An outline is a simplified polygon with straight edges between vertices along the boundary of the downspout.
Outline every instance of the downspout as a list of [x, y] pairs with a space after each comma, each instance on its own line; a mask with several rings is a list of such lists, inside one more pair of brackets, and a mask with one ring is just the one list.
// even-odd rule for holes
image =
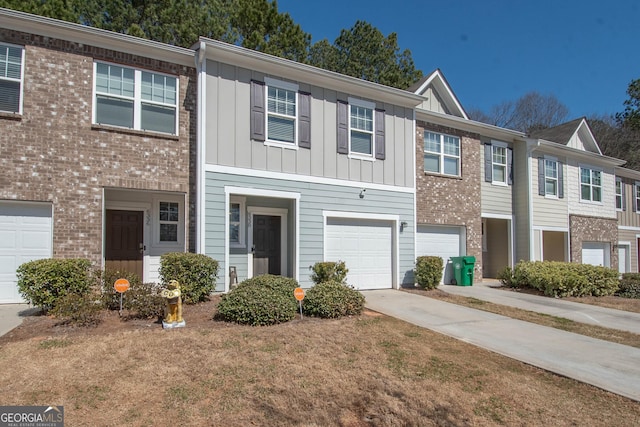
[[531, 157], [532, 153], [535, 149], [539, 147], [540, 143], [538, 142], [530, 145], [527, 141], [526, 159], [528, 182], [527, 187], [528, 207], [527, 211], [528, 219], [529, 243], [529, 260], [532, 261], [534, 260], [534, 241], [533, 218], [533, 213], [532, 174]]
[[204, 221], [205, 215], [204, 202], [205, 180], [204, 168], [205, 164], [205, 150], [206, 130], [204, 117], [206, 117], [206, 99], [205, 95], [206, 91], [206, 43], [200, 41], [198, 49], [195, 52], [195, 64], [198, 77], [197, 84], [197, 114], [196, 137], [196, 233], [196, 253], [205, 254], [205, 232]]
[[[417, 234], [417, 199], [418, 195], [417, 188], [417, 152], [416, 154], [417, 146], [417, 140], [416, 136], [417, 126], [416, 124], [417, 116], [415, 108], [411, 111], [413, 112], [412, 123], [412, 146], [413, 158], [412, 162], [413, 174], [413, 226], [413, 261], [416, 262]], [[398, 281], [398, 290], [402, 284]], [[413, 283], [415, 284], [416, 281], [414, 276]]]

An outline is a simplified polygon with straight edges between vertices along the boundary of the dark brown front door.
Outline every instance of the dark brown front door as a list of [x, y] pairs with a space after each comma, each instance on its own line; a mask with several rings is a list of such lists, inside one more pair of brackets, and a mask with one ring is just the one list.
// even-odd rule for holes
[[106, 245], [105, 264], [106, 268], [136, 273], [143, 280], [143, 211], [106, 210]]
[[254, 276], [262, 274], [271, 274], [278, 275], [282, 274], [281, 269], [281, 217], [277, 216], [257, 215], [253, 215], [253, 242]]

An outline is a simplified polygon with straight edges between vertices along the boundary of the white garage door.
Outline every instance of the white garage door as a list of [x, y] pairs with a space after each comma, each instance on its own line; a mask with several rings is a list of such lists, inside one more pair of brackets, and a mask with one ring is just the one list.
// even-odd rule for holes
[[355, 219], [327, 218], [325, 257], [325, 261], [345, 261], [348, 270], [347, 283], [358, 289], [381, 289], [393, 287], [392, 270], [393, 258], [392, 239], [392, 222], [386, 221]]
[[601, 242], [583, 242], [582, 253], [582, 264], [589, 264], [599, 266], [610, 266], [609, 257], [609, 244]]
[[418, 226], [418, 231], [416, 239], [416, 257], [421, 256], [440, 256], [443, 260], [443, 274], [442, 283], [448, 284], [452, 283], [454, 276], [452, 267], [449, 258], [464, 255], [464, 232], [462, 227], [436, 226]]
[[5, 202], [0, 202], [0, 303], [18, 303], [23, 301], [17, 289], [16, 270], [22, 263], [38, 259], [52, 257], [52, 232], [51, 205]]

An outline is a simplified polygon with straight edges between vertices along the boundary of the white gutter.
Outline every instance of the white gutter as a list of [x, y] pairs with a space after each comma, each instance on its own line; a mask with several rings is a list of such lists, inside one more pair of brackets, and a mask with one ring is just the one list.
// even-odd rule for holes
[[416, 107], [417, 119], [440, 125], [455, 127], [458, 129], [481, 134], [488, 137], [503, 140], [507, 139], [509, 141], [526, 139], [526, 135], [522, 132], [504, 128], [480, 122], [459, 117], [431, 111]]
[[580, 150], [557, 143], [539, 139], [535, 140], [530, 138], [530, 140], [534, 145], [532, 151], [539, 149], [544, 149], [548, 152], [554, 152], [557, 154], [570, 157], [576, 159], [582, 159], [586, 161], [602, 164], [613, 167], [619, 167], [626, 163], [627, 161], [595, 153]]

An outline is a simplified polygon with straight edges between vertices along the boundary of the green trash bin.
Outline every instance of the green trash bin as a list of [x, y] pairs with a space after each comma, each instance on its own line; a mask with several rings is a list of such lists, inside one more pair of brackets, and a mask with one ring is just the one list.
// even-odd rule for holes
[[463, 286], [472, 286], [474, 276], [475, 256], [463, 256], [461, 257], [450, 257], [454, 272], [454, 279], [456, 285]]

